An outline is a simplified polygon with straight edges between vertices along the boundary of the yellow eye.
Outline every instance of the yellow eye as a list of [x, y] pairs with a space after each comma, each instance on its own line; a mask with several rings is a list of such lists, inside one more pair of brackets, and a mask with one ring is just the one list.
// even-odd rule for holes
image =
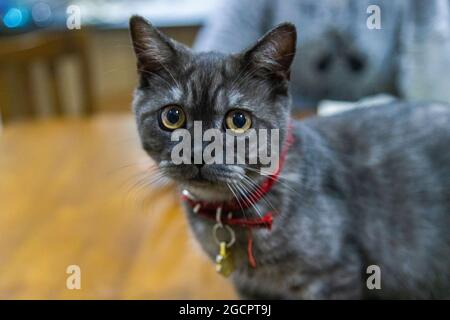
[[226, 127], [231, 130], [235, 133], [237, 134], [241, 134], [248, 130], [251, 126], [252, 122], [251, 120], [251, 116], [249, 112], [242, 110], [233, 110], [229, 112], [228, 112], [225, 119]]
[[170, 105], [163, 108], [160, 116], [161, 124], [162, 125], [164, 129], [173, 130], [180, 128], [185, 124], [185, 120], [186, 120], [185, 114], [182, 108], [178, 106], [174, 105]]

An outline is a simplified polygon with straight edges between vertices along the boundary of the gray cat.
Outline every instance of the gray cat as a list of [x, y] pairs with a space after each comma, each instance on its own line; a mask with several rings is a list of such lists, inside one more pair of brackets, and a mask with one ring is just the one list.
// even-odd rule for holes
[[[189, 201], [197, 199], [203, 203], [226, 203], [236, 198], [243, 200], [269, 178], [258, 173], [258, 165], [190, 164], [174, 165], [171, 160], [171, 150], [177, 142], [171, 141], [171, 131], [180, 127], [192, 130], [194, 120], [201, 120], [204, 128], [229, 128], [229, 114], [233, 111], [232, 126], [245, 125], [250, 117], [252, 128], [279, 128], [282, 141], [291, 141], [280, 175], [267, 193], [250, 207], [231, 213], [237, 219], [253, 219], [275, 210], [272, 228], [251, 228], [251, 241], [247, 227], [231, 226], [236, 240], [231, 249], [235, 270], [230, 277], [242, 298], [311, 299], [418, 298], [450, 298], [449, 226], [450, 210], [450, 107], [436, 103], [398, 103], [348, 112], [336, 116], [315, 118], [304, 121], [290, 121], [289, 70], [296, 49], [296, 30], [292, 24], [284, 23], [270, 31], [247, 50], [238, 54], [194, 53], [184, 46], [166, 37], [141, 17], [135, 16], [130, 19], [131, 35], [137, 59], [140, 81], [134, 97], [133, 106], [143, 147], [165, 175], [189, 192], [189, 200], [184, 202], [188, 218], [195, 235], [207, 254], [215, 260], [219, 248], [211, 231], [217, 222], [198, 213]], [[379, 267], [381, 283], [369, 290], [367, 268], [374, 265]]]

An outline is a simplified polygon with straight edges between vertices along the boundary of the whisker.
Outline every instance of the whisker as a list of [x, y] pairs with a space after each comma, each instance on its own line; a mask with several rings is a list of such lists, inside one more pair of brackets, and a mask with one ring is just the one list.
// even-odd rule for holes
[[110, 174], [114, 174], [118, 172], [122, 172], [124, 170], [132, 168], [137, 168], [141, 171], [137, 173], [140, 174], [144, 172], [144, 173], [148, 173], [152, 174], [157, 172], [159, 168], [158, 167], [158, 166], [153, 163], [149, 163], [148, 159], [145, 161], [141, 161], [125, 164], [109, 170], [104, 173], [108, 175]]
[[[168, 81], [158, 74], [147, 70], [142, 69], [138, 69], [139, 72], [151, 75], [151, 76], [155, 76], [163, 81], [166, 86], [168, 89], [172, 88], [172, 86]], [[176, 82], [175, 85], [179, 86]]]
[[130, 187], [126, 193], [125, 201], [130, 201], [134, 203], [140, 203], [139, 208], [140, 210], [144, 210], [145, 200], [148, 196], [153, 193], [149, 192], [141, 193], [144, 191], [152, 191], [148, 188], [158, 184], [158, 188], [162, 188], [166, 186], [168, 181], [164, 173], [160, 171], [156, 173], [151, 175], [145, 174], [140, 178], [135, 181]]
[[258, 170], [247, 166], [243, 166], [245, 169], [256, 173], [260, 175], [261, 176], [266, 177], [272, 180], [276, 180], [282, 185], [287, 188], [291, 191], [295, 193], [299, 194], [299, 191], [292, 188], [288, 183], [293, 183], [292, 181], [286, 178], [281, 175], [279, 175], [277, 179], [269, 175], [264, 175]]
[[245, 175], [244, 174], [242, 182], [247, 184], [248, 187], [254, 191], [252, 192], [256, 192], [257, 195], [260, 196], [263, 201], [269, 206], [278, 214], [278, 211], [274, 206], [269, 200], [267, 197], [267, 195], [261, 193], [257, 184], [251, 180], [251, 178]]
[[244, 217], [246, 217], [245, 211], [240, 201], [238, 196], [236, 194], [234, 190], [233, 190], [234, 188], [232, 187], [233, 183], [229, 184], [230, 183], [226, 183], [228, 187], [232, 193], [234, 197], [235, 197], [240, 207]]
[[235, 186], [241, 190], [244, 190], [244, 192], [242, 193], [244, 197], [251, 205], [259, 217], [262, 218], [263, 215], [262, 215], [260, 211], [250, 198], [247, 194], [250, 194], [248, 190], [245, 186], [240, 183], [239, 183]]

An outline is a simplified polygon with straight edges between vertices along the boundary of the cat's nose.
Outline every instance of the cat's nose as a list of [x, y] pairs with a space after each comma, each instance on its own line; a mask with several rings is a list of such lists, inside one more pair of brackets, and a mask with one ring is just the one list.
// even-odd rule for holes
[[197, 162], [195, 158], [194, 151], [191, 156], [191, 163], [195, 165], [200, 169], [205, 163], [203, 157], [198, 157]]
[[202, 164], [194, 164], [197, 169], [197, 177], [202, 178], [203, 178], [202, 171], [204, 170], [202, 170], [204, 166], [203, 162]]

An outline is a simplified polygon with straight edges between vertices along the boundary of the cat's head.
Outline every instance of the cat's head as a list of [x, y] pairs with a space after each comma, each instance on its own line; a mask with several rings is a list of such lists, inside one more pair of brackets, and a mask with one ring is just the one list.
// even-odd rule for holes
[[[288, 90], [289, 70], [295, 53], [296, 43], [296, 30], [292, 24], [286, 23], [277, 26], [261, 38], [251, 47], [239, 53], [228, 55], [215, 52], [195, 53], [185, 46], [167, 37], [141, 17], [135, 16], [130, 19], [130, 28], [133, 45], [136, 54], [139, 78], [139, 84], [134, 96], [133, 106], [143, 147], [166, 176], [174, 180], [198, 196], [215, 199], [226, 198], [231, 195], [229, 184], [241, 183], [245, 174], [257, 183], [261, 177], [257, 172], [260, 168], [261, 163], [251, 164], [173, 164], [172, 151], [179, 141], [172, 141], [171, 134], [178, 128], [183, 128], [194, 137], [194, 121], [201, 121], [203, 131], [212, 128], [218, 129], [224, 137], [233, 132], [238, 136], [245, 136], [247, 129], [279, 129], [279, 139], [283, 141], [289, 121], [290, 101]], [[192, 157], [202, 151], [192, 143]], [[204, 148], [208, 143], [204, 143], [199, 147]]]

